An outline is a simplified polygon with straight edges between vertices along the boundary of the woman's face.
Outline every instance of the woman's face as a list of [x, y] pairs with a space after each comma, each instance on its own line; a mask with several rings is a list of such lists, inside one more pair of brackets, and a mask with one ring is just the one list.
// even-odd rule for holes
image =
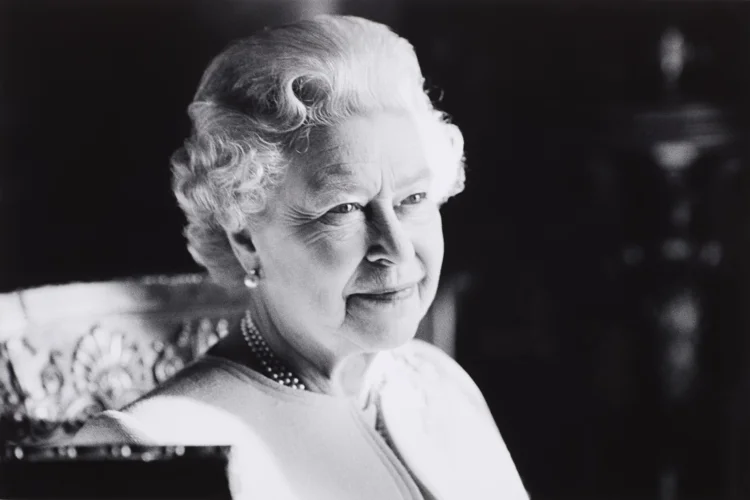
[[338, 353], [369, 352], [395, 347], [411, 339], [435, 295], [443, 257], [442, 225], [438, 202], [445, 193], [438, 192], [445, 183], [445, 168], [438, 166], [426, 133], [407, 115], [382, 113], [363, 117], [354, 117], [337, 126], [313, 135], [309, 150], [295, 159], [261, 219], [252, 226], [251, 235], [262, 274], [258, 297], [278, 330], [299, 339], [313, 340]]

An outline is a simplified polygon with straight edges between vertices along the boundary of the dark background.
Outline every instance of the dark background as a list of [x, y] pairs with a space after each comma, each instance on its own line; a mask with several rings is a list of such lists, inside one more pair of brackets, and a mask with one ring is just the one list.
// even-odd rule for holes
[[[46, 284], [199, 270], [187, 253], [181, 233], [183, 219], [170, 192], [168, 158], [190, 130], [185, 110], [205, 65], [227, 42], [269, 24], [292, 20], [317, 10], [333, 9], [387, 22], [414, 44], [433, 93], [464, 131], [469, 169], [466, 192], [445, 206], [446, 276], [465, 271], [473, 278], [460, 307], [458, 359], [481, 385], [532, 498], [747, 498], [742, 479], [750, 474], [745, 375], [748, 295], [746, 134], [750, 9], [742, 2], [526, 2], [387, 0], [323, 2], [121, 0], [2, 1], [0, 15], [3, 44], [0, 92], [0, 291]], [[650, 261], [635, 271], [622, 262], [622, 248], [636, 240], [647, 248], [670, 230], [662, 220], [665, 190], [658, 169], [642, 150], [611, 145], [611, 109], [655, 108], [667, 100], [659, 72], [658, 39], [669, 25], [677, 25], [699, 49], [683, 78], [680, 98], [731, 110], [735, 143], [699, 169], [692, 183], [705, 199], [699, 229], [722, 242], [725, 257], [720, 266], [696, 274]], [[660, 405], [658, 360], [652, 356], [658, 331], [645, 312], [652, 292], [682, 287], [687, 281], [707, 297], [698, 389], [679, 418], [665, 419]], [[677, 491], [665, 471], [675, 454], [689, 458], [677, 465]], [[738, 163], [729, 182], [716, 175], [730, 157]], [[665, 459], [664, 438], [677, 424], [680, 428]]]

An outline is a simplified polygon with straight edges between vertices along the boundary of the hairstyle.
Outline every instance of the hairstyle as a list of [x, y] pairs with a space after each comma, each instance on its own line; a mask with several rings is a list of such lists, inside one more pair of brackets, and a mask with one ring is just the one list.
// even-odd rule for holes
[[192, 134], [172, 156], [173, 190], [187, 220], [185, 232], [190, 253], [196, 261], [207, 269], [214, 280], [229, 287], [241, 282], [245, 273], [233, 253], [227, 234], [239, 231], [246, 226], [249, 216], [261, 212], [272, 189], [280, 180], [294, 152], [305, 152], [312, 129], [333, 125], [350, 116], [382, 110], [399, 110], [426, 118], [445, 139], [437, 141], [458, 172], [445, 189], [445, 199], [461, 191], [464, 183], [463, 139], [457, 127], [449, 123], [447, 116], [434, 108], [424, 89], [424, 80], [412, 46], [384, 25], [356, 17], [323, 15], [295, 23], [265, 30], [231, 44], [208, 65], [188, 111], [192, 124]]

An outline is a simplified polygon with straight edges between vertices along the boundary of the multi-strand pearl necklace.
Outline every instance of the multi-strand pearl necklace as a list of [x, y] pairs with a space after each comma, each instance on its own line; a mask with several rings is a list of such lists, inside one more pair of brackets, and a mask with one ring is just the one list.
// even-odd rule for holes
[[306, 390], [306, 387], [288, 366], [275, 355], [254, 324], [249, 311], [247, 311], [240, 323], [242, 335], [247, 344], [265, 372], [268, 377], [278, 382], [279, 384], [300, 390]]
[[[282, 385], [296, 389], [305, 391], [307, 388], [287, 365], [274, 354], [270, 347], [260, 333], [254, 323], [250, 314], [250, 310], [246, 312], [240, 323], [241, 331], [244, 339], [267, 376]], [[391, 441], [379, 410], [379, 405], [376, 404], [375, 430], [381, 435], [388, 445], [392, 447]]]

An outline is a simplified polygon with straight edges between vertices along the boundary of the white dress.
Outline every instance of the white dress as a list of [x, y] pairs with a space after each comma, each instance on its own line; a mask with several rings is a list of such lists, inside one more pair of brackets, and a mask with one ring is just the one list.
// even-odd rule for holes
[[385, 499], [424, 500], [457, 500], [478, 499], [525, 500], [529, 498], [479, 389], [455, 361], [435, 347], [417, 339], [400, 348], [378, 354], [367, 377], [374, 381], [383, 433], [379, 433], [353, 401], [283, 386], [240, 364], [218, 357], [204, 356], [150, 394], [121, 411], [107, 411], [89, 421], [75, 438], [74, 445], [118, 442], [165, 445], [232, 445], [229, 466], [230, 487], [234, 499], [323, 500], [381, 500]]

